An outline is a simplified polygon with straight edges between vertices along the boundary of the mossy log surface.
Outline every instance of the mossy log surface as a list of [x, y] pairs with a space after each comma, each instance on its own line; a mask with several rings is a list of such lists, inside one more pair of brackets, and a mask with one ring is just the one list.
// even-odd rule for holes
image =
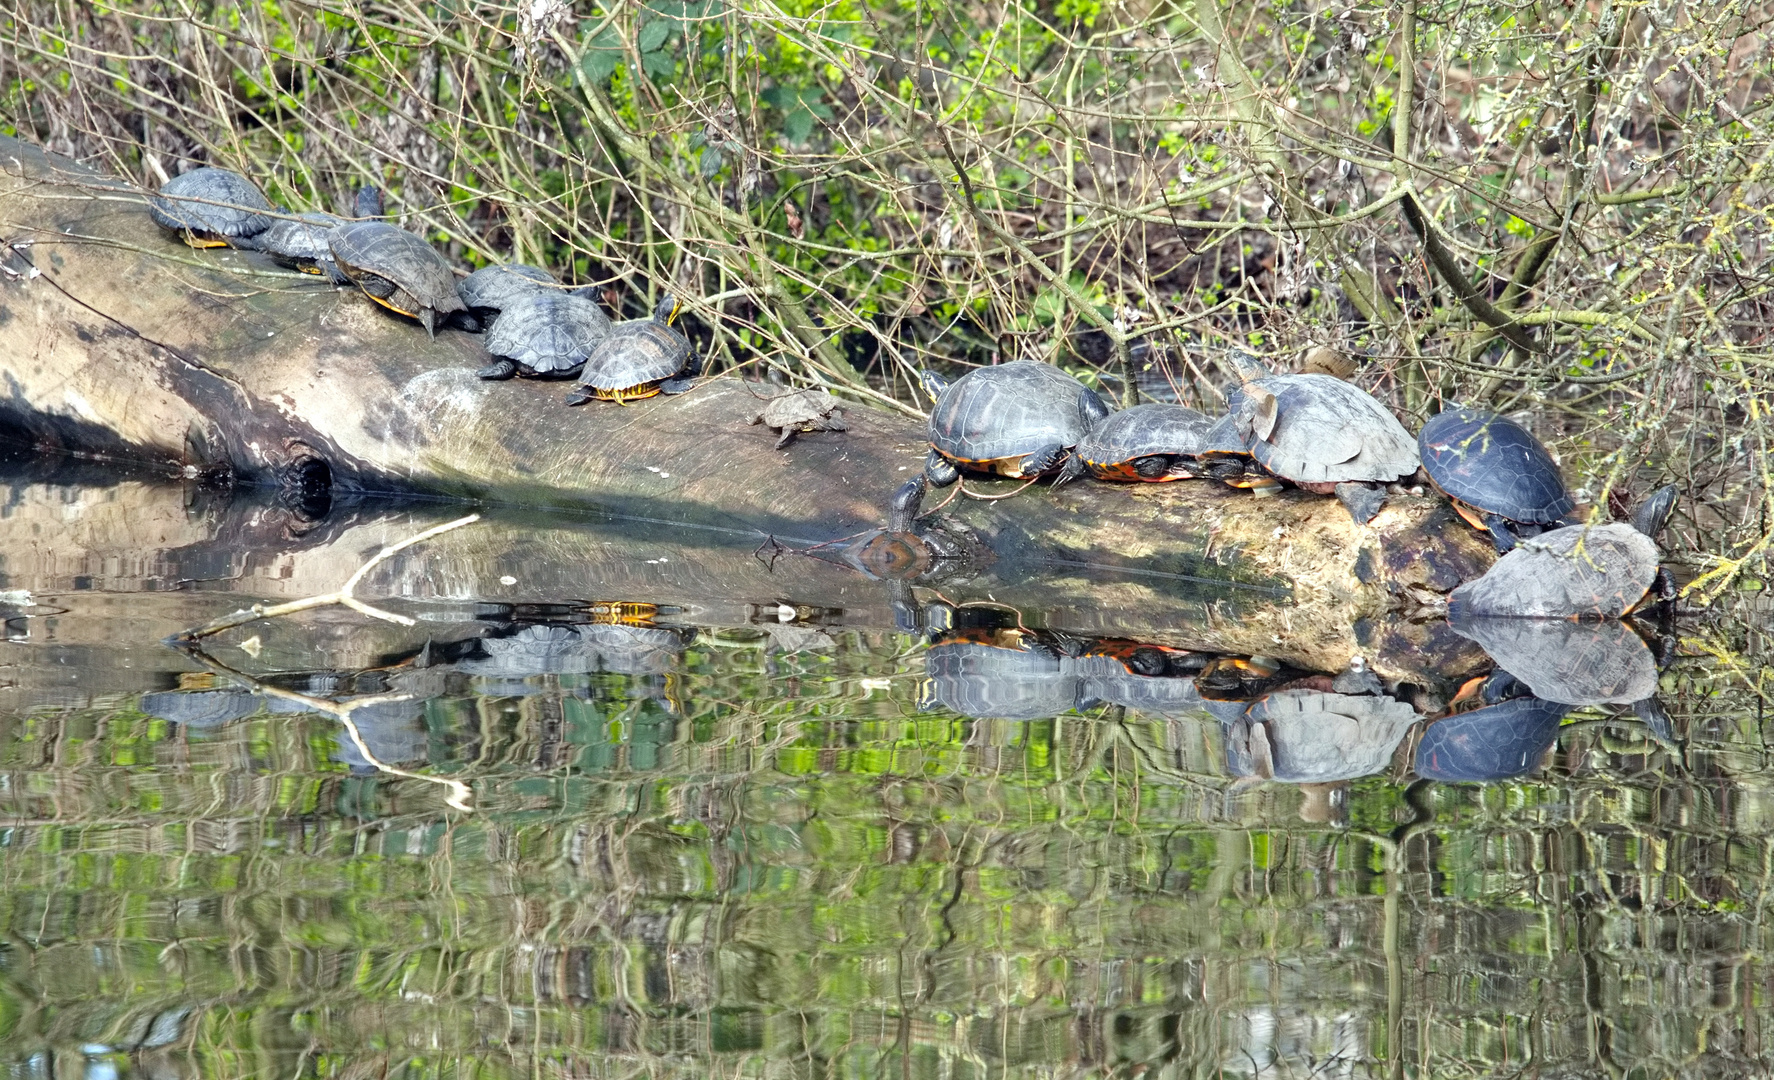
[[[339, 492], [419, 492], [479, 502], [594, 512], [669, 531], [686, 545], [746, 551], [771, 537], [792, 548], [880, 527], [888, 494], [920, 467], [925, 445], [919, 422], [847, 402], [848, 431], [807, 434], [779, 452], [773, 430], [753, 425], [758, 391], [735, 378], [712, 379], [682, 397], [567, 409], [562, 381], [482, 382], [472, 372], [488, 361], [477, 336], [446, 330], [431, 341], [417, 323], [388, 313], [359, 294], [281, 269], [255, 253], [189, 249], [151, 224], [140, 195], [16, 140], [0, 139], [0, 226], [6, 241], [0, 285], [0, 349], [6, 376], [0, 423], [36, 444], [102, 455], [165, 473], [225, 471], [242, 483], [272, 483], [294, 460], [324, 458]], [[1140, 486], [1079, 482], [1054, 490], [1042, 484], [1003, 502], [956, 499], [942, 512], [972, 528], [994, 551], [988, 570], [941, 590], [953, 600], [984, 599], [1038, 612], [1044, 625], [1229, 651], [1271, 653], [1324, 669], [1356, 655], [1396, 654], [1400, 672], [1427, 662], [1430, 630], [1397, 617], [1482, 572], [1495, 560], [1487, 544], [1437, 499], [1397, 496], [1369, 526], [1357, 526], [1335, 500], [1294, 492], [1262, 499], [1199, 481]], [[751, 560], [780, 584], [808, 578], [809, 559]], [[1009, 485], [969, 481], [970, 488], [1003, 491]]]

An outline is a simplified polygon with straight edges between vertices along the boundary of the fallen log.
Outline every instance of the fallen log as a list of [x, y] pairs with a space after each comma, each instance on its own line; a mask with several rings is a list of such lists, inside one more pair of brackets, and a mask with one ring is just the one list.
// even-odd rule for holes
[[[0, 354], [6, 357], [0, 425], [37, 446], [71, 449], [170, 474], [271, 485], [293, 472], [325, 476], [338, 496], [418, 492], [483, 503], [601, 512], [708, 547], [807, 547], [881, 526], [887, 496], [920, 466], [925, 446], [919, 422], [861, 405], [847, 407], [848, 431], [808, 435], [777, 451], [773, 430], [753, 425], [759, 391], [734, 378], [710, 379], [687, 396], [566, 409], [564, 383], [523, 380], [487, 384], [472, 373], [488, 360], [476, 335], [442, 331], [435, 340], [356, 293], [280, 269], [256, 253], [190, 250], [153, 226], [138, 192], [14, 139], [0, 139], [0, 231], [5, 245], [0, 287]], [[991, 549], [978, 574], [941, 584], [947, 595], [1041, 609], [1050, 625], [1110, 635], [1137, 624], [1161, 643], [1276, 656], [1330, 670], [1358, 654], [1412, 654], [1429, 630], [1387, 648], [1398, 613], [1422, 608], [1495, 561], [1489, 547], [1439, 500], [1397, 495], [1367, 527], [1355, 525], [1337, 501], [1292, 491], [1266, 500], [1199, 481], [1135, 486], [1082, 482], [990, 503], [958, 498], [943, 511]], [[810, 561], [792, 554], [785, 581]]]

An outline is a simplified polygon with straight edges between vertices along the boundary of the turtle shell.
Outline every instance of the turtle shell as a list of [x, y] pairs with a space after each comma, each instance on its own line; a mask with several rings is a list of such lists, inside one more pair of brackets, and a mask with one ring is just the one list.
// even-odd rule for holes
[[1087, 416], [1083, 403], [1090, 391], [1080, 382], [1051, 365], [1032, 360], [1018, 360], [1005, 364], [975, 369], [941, 391], [928, 423], [929, 444], [946, 458], [971, 467], [988, 468], [1001, 463], [1014, 469], [1023, 457], [1053, 443], [1073, 448], [1087, 433], [1095, 417]]
[[1520, 776], [1533, 770], [1556, 739], [1560, 722], [1568, 710], [1565, 705], [1527, 696], [1441, 719], [1428, 725], [1416, 750], [1415, 771], [1424, 778], [1447, 781], [1493, 781]]
[[579, 368], [612, 330], [611, 322], [595, 301], [551, 290], [543, 292], [529, 292], [512, 298], [487, 333], [483, 342], [490, 355], [511, 359], [526, 373], [567, 375]]
[[1043, 649], [1010, 649], [966, 641], [950, 641], [931, 647], [926, 654], [927, 678], [920, 696], [919, 708], [927, 710], [940, 706], [972, 718], [1034, 719], [1051, 717], [1074, 709], [1079, 699], [1080, 679], [1053, 654]]
[[234, 720], [253, 715], [263, 710], [265, 702], [259, 695], [247, 690], [231, 689], [209, 689], [205, 690], [176, 690], [145, 693], [140, 697], [139, 708], [142, 713], [194, 728], [216, 727]]
[[553, 275], [541, 268], [524, 264], [509, 264], [484, 267], [471, 273], [456, 286], [459, 297], [468, 308], [478, 311], [500, 311], [517, 297], [542, 291], [556, 291], [551, 288], [558, 284]]
[[1066, 662], [1066, 666], [1081, 677], [1080, 708], [1091, 702], [1104, 702], [1122, 706], [1149, 716], [1202, 718], [1210, 716], [1192, 678], [1164, 675], [1150, 676], [1133, 674], [1120, 659], [1111, 656], [1091, 655]]
[[1449, 596], [1449, 617], [1500, 616], [1567, 618], [1590, 616], [1617, 619], [1631, 611], [1645, 596], [1655, 579], [1661, 558], [1653, 540], [1630, 525], [1617, 523], [1594, 526], [1566, 526], [1524, 542], [1503, 556], [1486, 574], [1453, 590]]
[[1318, 783], [1352, 779], [1380, 772], [1387, 767], [1397, 746], [1420, 717], [1413, 707], [1389, 697], [1338, 694], [1308, 689], [1275, 691], [1251, 703], [1242, 717], [1225, 728], [1228, 769], [1237, 776], [1261, 776], [1292, 783]]
[[578, 628], [581, 638], [598, 654], [600, 670], [613, 673], [631, 675], [660, 675], [671, 671], [678, 665], [686, 641], [678, 631], [666, 628], [633, 626], [617, 623], [593, 623]]
[[[1207, 437], [1215, 422], [1197, 410], [1174, 404], [1155, 403], [1139, 405], [1113, 413], [1094, 426], [1077, 445], [1076, 452], [1090, 472], [1100, 478], [1139, 481], [1175, 480], [1199, 474], [1190, 465], [1208, 445]], [[1135, 469], [1135, 460], [1157, 456], [1172, 458], [1170, 469], [1156, 476], [1144, 476]]]
[[328, 235], [332, 229], [344, 223], [344, 219], [322, 212], [309, 212], [298, 215], [296, 219], [277, 219], [267, 229], [252, 239], [255, 249], [272, 255], [282, 261], [300, 264], [332, 259]]
[[274, 209], [259, 189], [243, 176], [230, 170], [211, 167], [200, 167], [169, 180], [149, 202], [150, 217], [160, 226], [207, 242], [212, 246], [256, 236], [271, 226], [273, 219], [265, 215]]
[[549, 674], [582, 673], [596, 670], [597, 655], [591, 646], [584, 641], [578, 629], [570, 626], [538, 624], [523, 627], [509, 636], [482, 638], [480, 645], [487, 656], [462, 662], [457, 666], [465, 673], [484, 676], [518, 678]]
[[1591, 624], [1574, 620], [1467, 616], [1450, 620], [1450, 625], [1458, 633], [1478, 643], [1497, 664], [1543, 700], [1578, 706], [1608, 703], [1629, 704], [1654, 696], [1658, 689], [1658, 670], [1651, 649], [1629, 624], [1614, 619]]
[[[1391, 481], [1415, 472], [1420, 464], [1416, 443], [1387, 408], [1362, 389], [1326, 374], [1268, 375], [1248, 382], [1234, 409], [1235, 424], [1257, 462], [1280, 478], [1302, 484], [1330, 484], [1366, 481]], [[1273, 407], [1273, 423], [1264, 435], [1263, 412]], [[1273, 396], [1272, 407], [1251, 391], [1262, 390]]]
[[465, 309], [456, 289], [454, 273], [434, 248], [421, 237], [386, 222], [368, 221], [345, 223], [328, 233], [330, 249], [343, 272], [361, 285], [366, 274], [386, 280], [400, 291], [392, 298], [371, 296], [397, 311], [417, 317], [420, 312], [399, 306], [404, 300], [442, 315]]
[[[600, 341], [587, 359], [579, 380], [581, 386], [590, 388], [601, 396], [610, 396], [615, 392], [649, 387], [682, 372], [690, 358], [691, 346], [687, 337], [655, 316], [616, 323], [607, 337]], [[646, 396], [644, 392], [622, 396]]]
[[1446, 495], [1481, 512], [1494, 514], [1514, 522], [1557, 526], [1574, 508], [1558, 467], [1542, 444], [1525, 428], [1508, 418], [1459, 406], [1442, 411], [1427, 422], [1417, 438], [1422, 460], [1431, 482]]

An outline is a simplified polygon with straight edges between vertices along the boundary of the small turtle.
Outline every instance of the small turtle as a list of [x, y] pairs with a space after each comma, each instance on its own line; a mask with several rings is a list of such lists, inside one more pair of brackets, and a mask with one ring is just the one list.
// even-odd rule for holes
[[1532, 771], [1555, 740], [1567, 706], [1528, 695], [1434, 721], [1427, 727], [1416, 749], [1415, 770], [1423, 778], [1447, 781], [1491, 781], [1517, 777]]
[[[331, 230], [346, 223], [346, 219], [322, 212], [307, 212], [294, 217], [275, 220], [269, 228], [240, 245], [269, 254], [279, 263], [293, 267], [302, 272], [324, 276], [335, 285], [349, 284], [349, 280], [338, 268], [330, 249], [329, 235]], [[366, 219], [380, 216], [383, 211], [383, 197], [381, 189], [367, 185], [358, 190], [353, 211], [357, 217]]]
[[1274, 475], [1314, 494], [1336, 494], [1357, 522], [1365, 524], [1383, 506], [1384, 494], [1375, 485], [1412, 475], [1421, 466], [1416, 443], [1389, 410], [1365, 391], [1334, 377], [1322, 374], [1276, 375], [1242, 353], [1231, 354], [1243, 383], [1231, 412], [1235, 426], [1258, 463]]
[[246, 178], [230, 170], [212, 167], [199, 167], [167, 181], [149, 201], [149, 214], [157, 224], [178, 234], [192, 247], [248, 246], [243, 242], [268, 229], [274, 220], [267, 216], [274, 209], [260, 190]]
[[1235, 775], [1297, 783], [1319, 783], [1353, 779], [1385, 770], [1400, 742], [1420, 717], [1413, 707], [1388, 697], [1338, 694], [1312, 689], [1278, 690], [1250, 703], [1242, 719], [1225, 728], [1228, 769]]
[[139, 708], [142, 713], [196, 729], [216, 727], [261, 712], [265, 706], [264, 699], [251, 691], [236, 689], [206, 689], [202, 690], [175, 690], [144, 693], [139, 700]]
[[612, 332], [612, 324], [596, 302], [578, 295], [551, 290], [529, 292], [510, 298], [484, 338], [484, 346], [496, 361], [475, 373], [483, 379], [506, 379], [518, 374], [529, 376], [569, 376], [578, 372], [587, 359]]
[[490, 265], [475, 271], [456, 284], [458, 295], [471, 314], [484, 325], [489, 325], [508, 304], [520, 296], [543, 292], [554, 292], [558, 282], [547, 270], [525, 264]]
[[1090, 474], [1101, 479], [1156, 482], [1198, 477], [1206, 474], [1199, 458], [1208, 447], [1207, 436], [1215, 422], [1202, 413], [1178, 404], [1141, 404], [1111, 414], [1089, 430], [1074, 452]]
[[418, 319], [433, 338], [439, 317], [466, 310], [456, 290], [454, 274], [438, 253], [420, 237], [383, 221], [351, 222], [334, 228], [328, 235], [330, 250], [340, 270], [375, 302], [395, 312]]
[[1092, 654], [1070, 661], [1067, 665], [1082, 681], [1078, 707], [1082, 709], [1105, 703], [1119, 705], [1149, 716], [1200, 718], [1207, 712], [1192, 678], [1170, 674], [1141, 674], [1132, 670], [1135, 665], [1111, 655]]
[[781, 393], [771, 397], [751, 421], [752, 425], [763, 424], [778, 431], [780, 436], [774, 446], [781, 450], [796, 438], [797, 433], [824, 431], [848, 431], [838, 401], [828, 392], [817, 387]]
[[924, 470], [932, 485], [945, 486], [959, 479], [959, 466], [1016, 478], [1034, 477], [1060, 469], [1062, 480], [1081, 475], [1085, 466], [1071, 451], [1096, 423], [1110, 414], [1108, 408], [1093, 391], [1052, 365], [1032, 360], [1020, 360], [976, 369], [951, 384], [929, 371], [920, 375], [927, 391], [937, 398], [928, 423], [930, 447]]
[[1426, 423], [1417, 438], [1422, 461], [1431, 483], [1451, 500], [1458, 514], [1473, 526], [1489, 533], [1500, 553], [1511, 550], [1521, 535], [1536, 535], [1545, 528], [1564, 524], [1574, 505], [1557, 466], [1542, 444], [1524, 427], [1505, 417], [1460, 406], [1443, 410]]
[[681, 306], [671, 295], [664, 296], [650, 318], [620, 321], [586, 360], [577, 388], [566, 397], [566, 405], [577, 406], [595, 399], [613, 400], [621, 404], [659, 394], [681, 394], [692, 388], [702, 365], [694, 354], [689, 339], [670, 325]]
[[1662, 529], [1675, 502], [1676, 488], [1671, 485], [1653, 494], [1634, 514], [1633, 523], [1565, 526], [1520, 542], [1479, 579], [1462, 585], [1449, 593], [1449, 617], [1500, 616], [1559, 618], [1599, 617], [1617, 619], [1639, 607], [1656, 585], [1656, 600], [1674, 599], [1673, 583], [1660, 567], [1660, 555], [1652, 534]]

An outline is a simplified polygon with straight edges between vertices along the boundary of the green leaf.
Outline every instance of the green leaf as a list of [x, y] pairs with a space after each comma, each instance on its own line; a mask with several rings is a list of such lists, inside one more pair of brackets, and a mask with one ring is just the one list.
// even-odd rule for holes
[[637, 46], [642, 55], [660, 50], [670, 35], [679, 29], [666, 19], [654, 19], [644, 24], [637, 37]]
[[829, 119], [833, 114], [830, 108], [823, 103], [823, 92], [817, 87], [801, 88], [779, 85], [761, 91], [760, 99], [778, 109], [783, 115], [782, 132], [788, 142], [797, 144], [806, 142], [811, 133], [816, 117]]
[[783, 134], [790, 143], [798, 144], [805, 143], [810, 135], [814, 120], [813, 114], [804, 107], [799, 107], [785, 113], [783, 124]]
[[662, 50], [643, 52], [641, 56], [642, 67], [647, 75], [654, 78], [663, 78], [668, 77], [675, 73], [675, 58], [670, 54]]
[[581, 56], [580, 65], [587, 82], [600, 83], [610, 78], [622, 58], [622, 46], [620, 38], [612, 27], [606, 27], [603, 31], [586, 41]]

